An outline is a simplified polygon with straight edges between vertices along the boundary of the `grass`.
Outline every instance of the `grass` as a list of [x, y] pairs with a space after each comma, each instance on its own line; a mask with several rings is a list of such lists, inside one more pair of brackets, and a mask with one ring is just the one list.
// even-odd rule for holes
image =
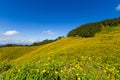
[[30, 53], [31, 52], [36, 49], [38, 48], [36, 47], [2, 47], [4, 48], [0, 48], [0, 54], [1, 58], [0, 56], [0, 61], [3, 61], [7, 59], [9, 60], [13, 60], [25, 55], [26, 54]]
[[15, 47], [7, 48], [9, 47], [4, 48], [0, 48], [0, 56], [1, 60], [0, 65], [0, 79], [3, 80], [119, 80], [120, 78], [120, 38], [119, 40], [120, 32], [120, 27], [104, 27], [102, 31], [99, 33], [97, 33], [95, 37], [91, 38], [72, 37], [68, 38], [64, 38], [55, 42], [41, 46], [35, 47]]

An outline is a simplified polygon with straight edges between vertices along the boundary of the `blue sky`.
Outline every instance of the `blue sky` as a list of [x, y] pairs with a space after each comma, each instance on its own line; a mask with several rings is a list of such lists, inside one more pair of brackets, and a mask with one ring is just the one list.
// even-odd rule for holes
[[120, 16], [120, 0], [0, 0], [0, 44], [13, 43], [28, 43], [36, 41], [40, 41], [46, 39], [54, 39], [58, 37], [59, 36], [64, 36], [71, 30], [82, 24], [90, 22], [99, 21], [105, 19], [112, 18]]

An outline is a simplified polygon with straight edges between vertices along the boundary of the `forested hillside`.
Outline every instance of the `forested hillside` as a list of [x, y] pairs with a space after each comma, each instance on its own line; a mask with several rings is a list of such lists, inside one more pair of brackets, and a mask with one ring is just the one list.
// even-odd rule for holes
[[88, 37], [93, 37], [94, 35], [102, 30], [102, 27], [112, 27], [120, 25], [120, 18], [115, 18], [111, 19], [105, 20], [98, 22], [97, 22], [92, 23], [84, 24], [80, 26], [75, 29], [71, 30], [67, 35], [69, 37], [73, 36], [76, 37], [74, 36]]

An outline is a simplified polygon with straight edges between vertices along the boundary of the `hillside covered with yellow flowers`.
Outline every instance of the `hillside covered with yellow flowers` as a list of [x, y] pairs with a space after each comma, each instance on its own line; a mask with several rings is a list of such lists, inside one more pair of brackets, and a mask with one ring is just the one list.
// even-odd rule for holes
[[102, 32], [98, 33], [93, 37], [88, 38], [76, 37], [71, 37], [63, 38], [54, 42], [47, 44], [39, 46], [13, 47], [4, 47], [0, 48], [0, 79], [3, 80], [77, 80], [119, 80], [120, 78], [120, 37], [120, 26], [116, 27], [102, 27]]

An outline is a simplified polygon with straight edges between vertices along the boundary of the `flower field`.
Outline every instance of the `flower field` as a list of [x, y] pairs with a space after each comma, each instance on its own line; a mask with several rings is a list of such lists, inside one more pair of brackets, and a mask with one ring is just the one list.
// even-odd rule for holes
[[[74, 38], [75, 37], [68, 38], [64, 38], [55, 42], [45, 45], [37, 47], [34, 47], [22, 49], [10, 48], [1, 48], [0, 51], [0, 80], [120, 80], [120, 38], [119, 40], [120, 32], [120, 27], [116, 27], [112, 28], [104, 28], [101, 33], [98, 33], [95, 37], [91, 38], [82, 38], [78, 37]], [[22, 52], [18, 54], [20, 56], [12, 54], [13, 52], [17, 55], [17, 51], [21, 51]], [[5, 52], [9, 51], [9, 49], [12, 51], [7, 53]], [[6, 53], [4, 55], [3, 57], [3, 53]]]

